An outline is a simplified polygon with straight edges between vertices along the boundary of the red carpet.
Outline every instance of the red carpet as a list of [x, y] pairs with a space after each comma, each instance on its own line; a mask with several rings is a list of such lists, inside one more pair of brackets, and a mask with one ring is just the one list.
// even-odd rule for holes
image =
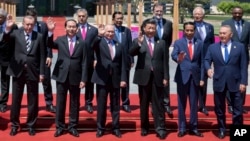
[[[53, 135], [55, 131], [54, 114], [45, 111], [45, 106], [44, 97], [41, 93], [39, 96], [39, 106], [40, 108], [39, 115], [36, 127], [37, 132], [36, 136], [30, 137], [26, 131], [26, 124], [25, 126], [27, 111], [27, 98], [24, 94], [22, 105], [21, 114], [20, 122], [21, 120], [21, 131], [14, 137], [9, 137], [10, 128], [10, 124], [9, 117], [10, 111], [9, 110], [10, 106], [8, 106], [8, 111], [5, 113], [0, 113], [0, 139], [4, 140], [13, 141], [24, 139], [28, 141], [32, 140], [41, 141], [61, 141], [68, 140], [73, 141], [82, 140], [82, 138], [86, 138], [89, 141], [93, 141], [97, 140], [108, 141], [119, 140], [123, 141], [134, 140], [153, 141], [159, 139], [155, 137], [155, 133], [153, 129], [153, 121], [150, 113], [151, 131], [149, 135], [145, 137], [140, 137], [140, 127], [139, 108], [138, 101], [139, 103], [138, 95], [134, 94], [130, 95], [132, 109], [132, 113], [126, 113], [121, 111], [120, 125], [123, 137], [120, 139], [118, 139], [112, 135], [110, 131], [111, 127], [111, 118], [109, 110], [107, 111], [108, 115], [107, 122], [107, 131], [105, 135], [100, 139], [95, 138], [96, 124], [96, 111], [93, 114], [88, 114], [84, 109], [84, 96], [82, 93], [80, 98], [81, 103], [80, 120], [78, 128], [80, 132], [80, 138], [75, 138], [68, 134], [66, 134], [58, 138], [54, 138]], [[180, 140], [191, 141], [198, 141], [206, 139], [213, 141], [220, 140], [216, 138], [217, 131], [216, 122], [216, 118], [213, 109], [213, 95], [208, 95], [207, 100], [207, 104], [209, 111], [209, 116], [206, 116], [200, 113], [199, 114], [199, 123], [198, 127], [203, 133], [205, 137], [204, 138], [200, 138], [188, 135], [187, 135], [182, 138], [177, 138], [177, 98], [175, 94], [171, 94], [171, 105], [174, 115], [172, 119], [166, 115], [166, 122], [168, 133], [166, 140], [171, 140], [176, 141]], [[244, 114], [244, 123], [250, 125], [250, 114]], [[229, 125], [231, 122], [231, 115], [227, 113], [227, 124]], [[229, 141], [229, 131], [228, 134], [224, 140], [225, 141]], [[68, 117], [68, 108], [66, 114], [66, 124]], [[246, 101], [250, 101], [250, 97], [248, 94]], [[248, 110], [250, 110], [250, 103], [247, 103]], [[10, 97], [8, 105], [12, 104], [11, 103], [11, 94]], [[94, 99], [94, 106], [95, 110], [96, 110], [96, 102]], [[187, 114], [189, 119], [189, 110], [187, 107]], [[54, 99], [56, 96], [54, 94]]]

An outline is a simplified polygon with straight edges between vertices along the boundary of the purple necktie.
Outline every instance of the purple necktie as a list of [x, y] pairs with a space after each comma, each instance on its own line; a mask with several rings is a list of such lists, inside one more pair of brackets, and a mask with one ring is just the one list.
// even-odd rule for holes
[[85, 27], [83, 24], [82, 29], [82, 34], [81, 32], [83, 40], [87, 39], [86, 38], [86, 34]]
[[153, 57], [153, 49], [151, 39], [148, 39], [148, 45], [151, 57], [152, 55]]
[[73, 41], [73, 39], [70, 39], [70, 44], [69, 48], [70, 56], [72, 56], [74, 48]]

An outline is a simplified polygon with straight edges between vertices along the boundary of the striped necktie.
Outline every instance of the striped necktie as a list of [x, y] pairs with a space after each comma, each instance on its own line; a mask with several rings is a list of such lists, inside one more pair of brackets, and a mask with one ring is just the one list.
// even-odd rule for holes
[[27, 51], [29, 51], [31, 46], [31, 41], [29, 37], [29, 34], [26, 34], [25, 38], [26, 40], [26, 47]]

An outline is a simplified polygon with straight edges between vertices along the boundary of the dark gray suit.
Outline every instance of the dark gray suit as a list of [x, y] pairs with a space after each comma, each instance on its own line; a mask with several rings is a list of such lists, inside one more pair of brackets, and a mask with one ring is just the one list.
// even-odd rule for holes
[[86, 83], [87, 79], [87, 54], [85, 44], [79, 37], [75, 36], [76, 37], [73, 54], [70, 56], [68, 38], [66, 35], [58, 37], [53, 43], [53, 36], [49, 38], [48, 46], [58, 50], [58, 57], [52, 74], [52, 78], [56, 81], [57, 90], [56, 105], [56, 128], [60, 130], [65, 128], [65, 116], [67, 92], [69, 91], [70, 95], [70, 115], [68, 129], [75, 128], [77, 127], [79, 117], [80, 95], [80, 90], [79, 86], [81, 81]]
[[140, 107], [141, 129], [148, 131], [149, 129], [149, 103], [152, 102], [152, 106], [154, 121], [154, 125], [155, 129], [158, 134], [165, 134], [166, 130], [165, 123], [165, 113], [163, 107], [163, 98], [164, 96], [163, 91], [164, 87], [163, 83], [163, 79], [169, 80], [169, 66], [168, 62], [169, 58], [169, 52], [164, 40], [160, 40], [155, 37], [154, 40], [154, 47], [153, 56], [150, 55], [149, 47], [148, 46], [146, 37], [145, 36], [143, 42], [140, 46], [138, 43], [138, 39], [134, 39], [132, 46], [129, 51], [132, 56], [136, 56], [138, 57], [135, 69], [134, 79], [133, 82], [138, 85], [139, 89]]
[[10, 118], [12, 124], [12, 128], [18, 128], [20, 123], [19, 118], [22, 98], [23, 94], [24, 87], [25, 83], [27, 87], [28, 101], [28, 111], [27, 126], [32, 129], [37, 119], [38, 111], [38, 91], [39, 75], [44, 75], [45, 63], [45, 49], [42, 36], [40, 33], [33, 31], [31, 35], [31, 46], [28, 52], [26, 46], [25, 34], [23, 29], [18, 30], [14, 30], [11, 34], [4, 34], [4, 40], [8, 42], [13, 42], [14, 44], [13, 48], [14, 52], [7, 70], [7, 74], [13, 77], [12, 102]]

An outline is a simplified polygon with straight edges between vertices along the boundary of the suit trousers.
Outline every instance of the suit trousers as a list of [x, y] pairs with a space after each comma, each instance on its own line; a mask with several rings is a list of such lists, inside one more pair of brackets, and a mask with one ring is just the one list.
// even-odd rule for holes
[[[163, 98], [164, 102], [164, 107], [170, 106], [170, 83], [168, 83], [168, 86], [164, 87], [163, 94], [164, 92], [164, 100]], [[169, 80], [168, 79], [168, 81], [169, 81]]]
[[207, 74], [204, 78], [204, 86], [201, 87], [200, 85], [199, 90], [198, 101], [199, 105], [198, 108], [201, 109], [206, 107], [206, 103], [207, 91], [207, 83], [208, 79]]
[[50, 105], [53, 104], [53, 97], [52, 92], [51, 77], [51, 71], [50, 66], [49, 68], [46, 64], [45, 69], [44, 81], [42, 83], [44, 91], [44, 96], [46, 104], [46, 105]]
[[20, 120], [19, 120], [21, 105], [23, 94], [24, 89], [24, 85], [26, 84], [27, 90], [28, 112], [27, 121], [26, 123], [28, 128], [33, 128], [36, 122], [38, 114], [38, 81], [32, 81], [27, 79], [29, 74], [28, 74], [26, 70], [24, 70], [19, 78], [13, 77], [13, 81], [12, 86], [13, 84], [12, 93], [12, 102], [10, 114], [10, 119], [12, 128], [18, 128], [20, 125]]
[[85, 106], [88, 105], [93, 105], [92, 103], [94, 96], [94, 83], [91, 82], [91, 77], [93, 73], [94, 69], [93, 71], [93, 66], [89, 66], [88, 71], [88, 81], [86, 82], [85, 89]]
[[1, 66], [1, 88], [0, 103], [0, 107], [3, 106], [7, 106], [7, 104], [9, 96], [10, 79], [10, 76], [6, 74], [6, 73], [8, 66]]
[[226, 89], [222, 92], [218, 92], [214, 91], [214, 101], [215, 105], [214, 109], [217, 117], [217, 120], [219, 128], [220, 131], [225, 132], [226, 130], [226, 126], [225, 105], [225, 104], [226, 95], [227, 91], [229, 94], [232, 101], [231, 103], [233, 108], [233, 115], [232, 113], [233, 119], [233, 125], [242, 125], [243, 123], [243, 114], [242, 116], [243, 110], [243, 98], [242, 94], [238, 91], [239, 92], [229, 92], [227, 88], [224, 88]]
[[[121, 93], [122, 105], [130, 105], [129, 93], [129, 89], [130, 87], [129, 83], [126, 84], [128, 85], [124, 88], [121, 88]], [[127, 75], [127, 81], [128, 83], [130, 79], [129, 80], [130, 74], [130, 70], [126, 70], [127, 72], [126, 71]]]
[[69, 80], [69, 78], [68, 77], [64, 83], [56, 82], [57, 93], [56, 102], [56, 128], [59, 129], [63, 129], [66, 127], [65, 124], [65, 116], [67, 100], [67, 94], [69, 90], [69, 99], [70, 97], [69, 104], [69, 122], [68, 129], [74, 128], [78, 125], [79, 117], [80, 98], [80, 90], [79, 85], [70, 85]]
[[197, 109], [198, 111], [198, 98], [199, 86], [195, 85], [195, 83], [192, 76], [191, 75], [187, 83], [185, 84], [181, 83], [177, 83], [177, 88], [178, 106], [178, 130], [181, 132], [185, 132], [186, 130], [186, 116], [185, 112], [186, 110], [187, 100], [189, 97], [190, 111], [190, 130], [197, 130], [198, 116]]
[[112, 83], [110, 83], [106, 85], [101, 85], [97, 84], [96, 88], [97, 94], [97, 130], [102, 131], [106, 130], [105, 129], [106, 120], [107, 114], [107, 99], [109, 93], [110, 95], [110, 109], [112, 117], [112, 130], [116, 130], [120, 128], [119, 122], [120, 116], [120, 88], [113, 88]]
[[140, 108], [141, 127], [141, 129], [149, 130], [149, 103], [152, 102], [152, 106], [154, 122], [154, 126], [157, 133], [161, 132], [162, 130], [166, 130], [165, 123], [165, 113], [163, 107], [163, 88], [165, 87], [158, 87], [154, 82], [154, 77], [153, 72], [151, 72], [150, 77], [149, 83], [146, 85], [145, 86], [139, 85], [139, 90]]

